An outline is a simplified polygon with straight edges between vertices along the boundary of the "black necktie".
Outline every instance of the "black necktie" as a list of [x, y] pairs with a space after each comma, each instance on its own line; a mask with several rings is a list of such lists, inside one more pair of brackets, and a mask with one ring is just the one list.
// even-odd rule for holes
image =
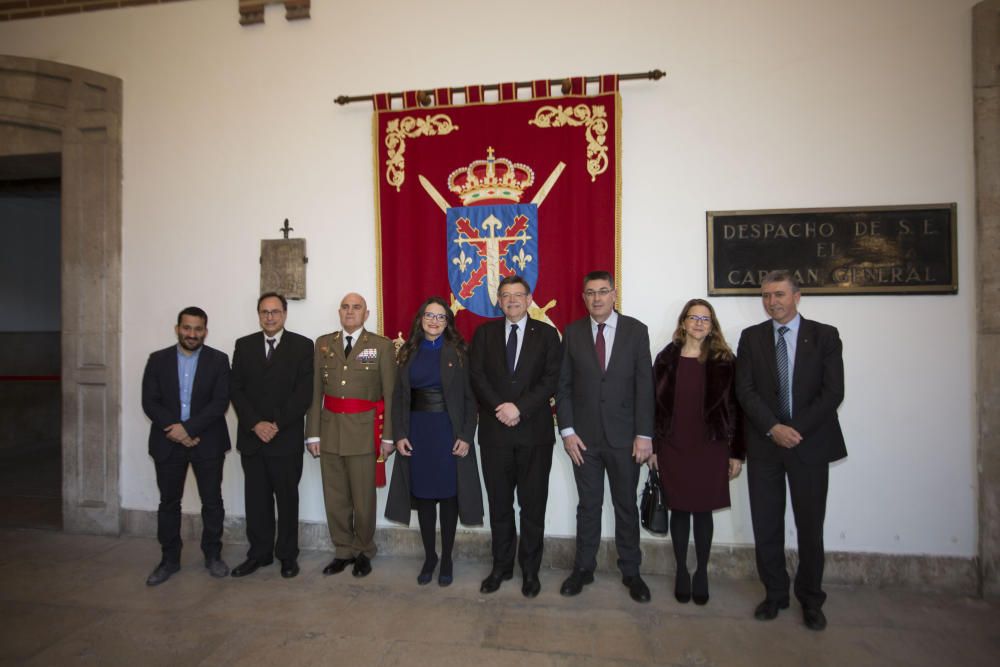
[[352, 349], [352, 340], [353, 336], [349, 335], [346, 338], [346, 345], [344, 350], [345, 354], [345, 358], [349, 355]]
[[789, 364], [787, 344], [785, 335], [790, 329], [784, 325], [778, 328], [778, 339], [776, 345], [776, 360], [779, 390], [779, 418], [784, 422], [788, 422], [791, 418]]
[[511, 324], [511, 328], [506, 347], [506, 355], [507, 367], [510, 374], [513, 374], [516, 366], [517, 342], [517, 338], [518, 324]]
[[272, 358], [275, 348], [276, 338], [270, 338], [266, 340], [268, 347], [266, 358], [266, 361], [270, 362]]

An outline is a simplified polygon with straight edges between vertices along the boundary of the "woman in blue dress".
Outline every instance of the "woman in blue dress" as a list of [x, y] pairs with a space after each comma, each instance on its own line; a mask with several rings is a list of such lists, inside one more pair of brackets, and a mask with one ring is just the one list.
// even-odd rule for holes
[[439, 586], [451, 585], [453, 578], [452, 554], [458, 518], [465, 524], [483, 524], [483, 507], [478, 468], [473, 442], [477, 421], [477, 410], [469, 379], [466, 344], [454, 325], [454, 316], [443, 299], [433, 296], [423, 304], [415, 316], [409, 338], [399, 351], [397, 361], [399, 367], [392, 409], [393, 431], [398, 457], [394, 465], [385, 514], [387, 518], [409, 524], [411, 506], [416, 509], [426, 558], [417, 579], [420, 585], [429, 584], [439, 561], [435, 548], [437, 516], [440, 507], [441, 547]]

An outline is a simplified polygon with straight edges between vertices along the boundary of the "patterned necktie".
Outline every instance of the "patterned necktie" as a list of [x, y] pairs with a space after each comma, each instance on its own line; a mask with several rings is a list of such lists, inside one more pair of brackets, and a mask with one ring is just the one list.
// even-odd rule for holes
[[348, 357], [352, 349], [352, 340], [353, 336], [349, 335], [346, 338], [346, 345], [344, 349], [345, 357]]
[[517, 338], [518, 324], [511, 324], [511, 328], [506, 347], [506, 355], [507, 367], [510, 374], [514, 373], [516, 363], [517, 343]]
[[599, 323], [595, 343], [595, 350], [602, 372], [606, 372], [606, 344], [604, 334], [605, 323]]
[[777, 329], [779, 336], [776, 345], [776, 359], [778, 379], [779, 399], [779, 417], [783, 423], [790, 421], [791, 417], [790, 400], [790, 384], [788, 350], [786, 341], [784, 336], [790, 329], [786, 326], [782, 326]]
[[269, 362], [271, 361], [275, 348], [276, 338], [268, 338], [266, 342], [267, 342], [268, 348], [266, 357], [266, 361]]

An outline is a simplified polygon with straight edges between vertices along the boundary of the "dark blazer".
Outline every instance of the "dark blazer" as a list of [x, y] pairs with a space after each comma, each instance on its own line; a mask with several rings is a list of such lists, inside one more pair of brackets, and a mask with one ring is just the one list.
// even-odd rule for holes
[[[441, 359], [442, 389], [447, 410], [455, 436], [470, 444], [468, 456], [457, 458], [457, 488], [460, 521], [467, 525], [482, 525], [484, 512], [479, 472], [474, 443], [477, 418], [477, 408], [469, 380], [469, 361], [466, 355], [460, 355], [455, 346], [445, 342], [442, 348]], [[409, 525], [412, 506], [409, 463], [407, 457], [396, 455], [386, 503], [385, 518]], [[397, 372], [392, 404], [393, 437], [396, 441], [408, 437], [410, 421], [410, 402], [411, 390], [409, 376], [411, 357]]]
[[[508, 370], [506, 360], [505, 319], [495, 320], [481, 325], [475, 332], [470, 352], [471, 383], [480, 406], [478, 440], [483, 446], [551, 445], [556, 441], [550, 401], [557, 391], [562, 353], [558, 333], [555, 328], [545, 323], [527, 318], [520, 353], [513, 376]], [[520, 412], [520, 422], [514, 427], [505, 426], [495, 417], [495, 407], [506, 402], [513, 402]]]
[[[725, 445], [729, 450], [729, 458], [745, 459], [745, 444], [742, 414], [735, 392], [735, 360], [713, 360], [709, 359], [705, 364], [705, 391], [703, 407], [707, 440]], [[653, 367], [656, 399], [654, 449], [658, 451], [660, 444], [669, 440], [671, 434], [677, 372], [682, 347], [671, 342], [656, 357]]]
[[[806, 464], [828, 463], [846, 457], [847, 452], [837, 412], [844, 395], [844, 374], [841, 342], [837, 328], [803, 318], [798, 331], [792, 383], [793, 418], [787, 423], [802, 435], [802, 442], [791, 450]], [[782, 449], [767, 437], [767, 432], [781, 421], [777, 416], [779, 408], [778, 386], [773, 324], [768, 320], [743, 330], [738, 348], [736, 382], [736, 392], [745, 416], [747, 446], [750, 459], [778, 460]]]
[[[266, 359], [266, 348], [263, 331], [239, 338], [235, 344], [230, 382], [230, 397], [238, 418], [237, 448], [244, 455], [253, 455], [261, 451], [266, 455], [301, 454], [304, 444], [304, 417], [312, 402], [313, 380], [313, 344], [310, 339], [285, 329], [269, 363]], [[263, 443], [252, 430], [259, 421], [276, 422], [279, 432], [268, 444]]]
[[557, 416], [560, 429], [572, 428], [586, 446], [606, 438], [612, 448], [631, 448], [636, 435], [654, 436], [654, 404], [651, 356], [647, 326], [636, 319], [619, 314], [609, 365], [603, 375], [596, 354], [589, 315], [572, 323], [564, 331], [563, 354], [557, 398]]
[[[190, 418], [182, 423], [189, 436], [201, 438], [199, 444], [190, 450], [191, 460], [207, 460], [223, 456], [232, 446], [225, 417], [229, 402], [229, 360], [224, 352], [202, 345], [192, 389]], [[157, 462], [165, 461], [174, 447], [184, 447], [167, 439], [163, 428], [181, 421], [177, 355], [177, 344], [150, 354], [145, 368], [142, 383], [142, 404], [144, 412], [151, 421], [148, 446], [150, 456]]]

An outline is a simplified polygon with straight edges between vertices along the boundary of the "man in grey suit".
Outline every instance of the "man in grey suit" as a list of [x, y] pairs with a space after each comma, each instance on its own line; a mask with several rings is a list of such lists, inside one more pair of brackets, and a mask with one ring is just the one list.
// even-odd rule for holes
[[584, 280], [583, 297], [590, 316], [571, 323], [564, 332], [563, 355], [557, 398], [557, 416], [564, 447], [574, 464], [574, 474], [578, 492], [576, 553], [573, 571], [560, 588], [563, 596], [574, 596], [580, 593], [584, 585], [592, 583], [600, 540], [605, 471], [608, 478], [615, 514], [615, 540], [623, 582], [636, 602], [649, 602], [651, 592], [640, 576], [639, 519], [637, 505], [637, 490], [640, 466], [652, 453], [654, 397], [648, 330], [642, 322], [614, 311], [616, 292], [613, 277], [605, 270], [588, 273]]
[[827, 596], [821, 587], [825, 560], [823, 534], [830, 463], [848, 455], [836, 410], [844, 398], [844, 373], [841, 342], [837, 328], [804, 318], [797, 311], [800, 295], [799, 283], [786, 271], [773, 271], [762, 279], [762, 303], [770, 319], [743, 330], [739, 344], [736, 368], [736, 392], [744, 413], [748, 457], [748, 485], [758, 571], [766, 590], [766, 598], [755, 608], [755, 619], [772, 621], [789, 603], [790, 580], [786, 568], [784, 546], [786, 478], [797, 530], [799, 563], [793, 589], [802, 606], [804, 623], [810, 630], [823, 630], [828, 623], [821, 608]]

